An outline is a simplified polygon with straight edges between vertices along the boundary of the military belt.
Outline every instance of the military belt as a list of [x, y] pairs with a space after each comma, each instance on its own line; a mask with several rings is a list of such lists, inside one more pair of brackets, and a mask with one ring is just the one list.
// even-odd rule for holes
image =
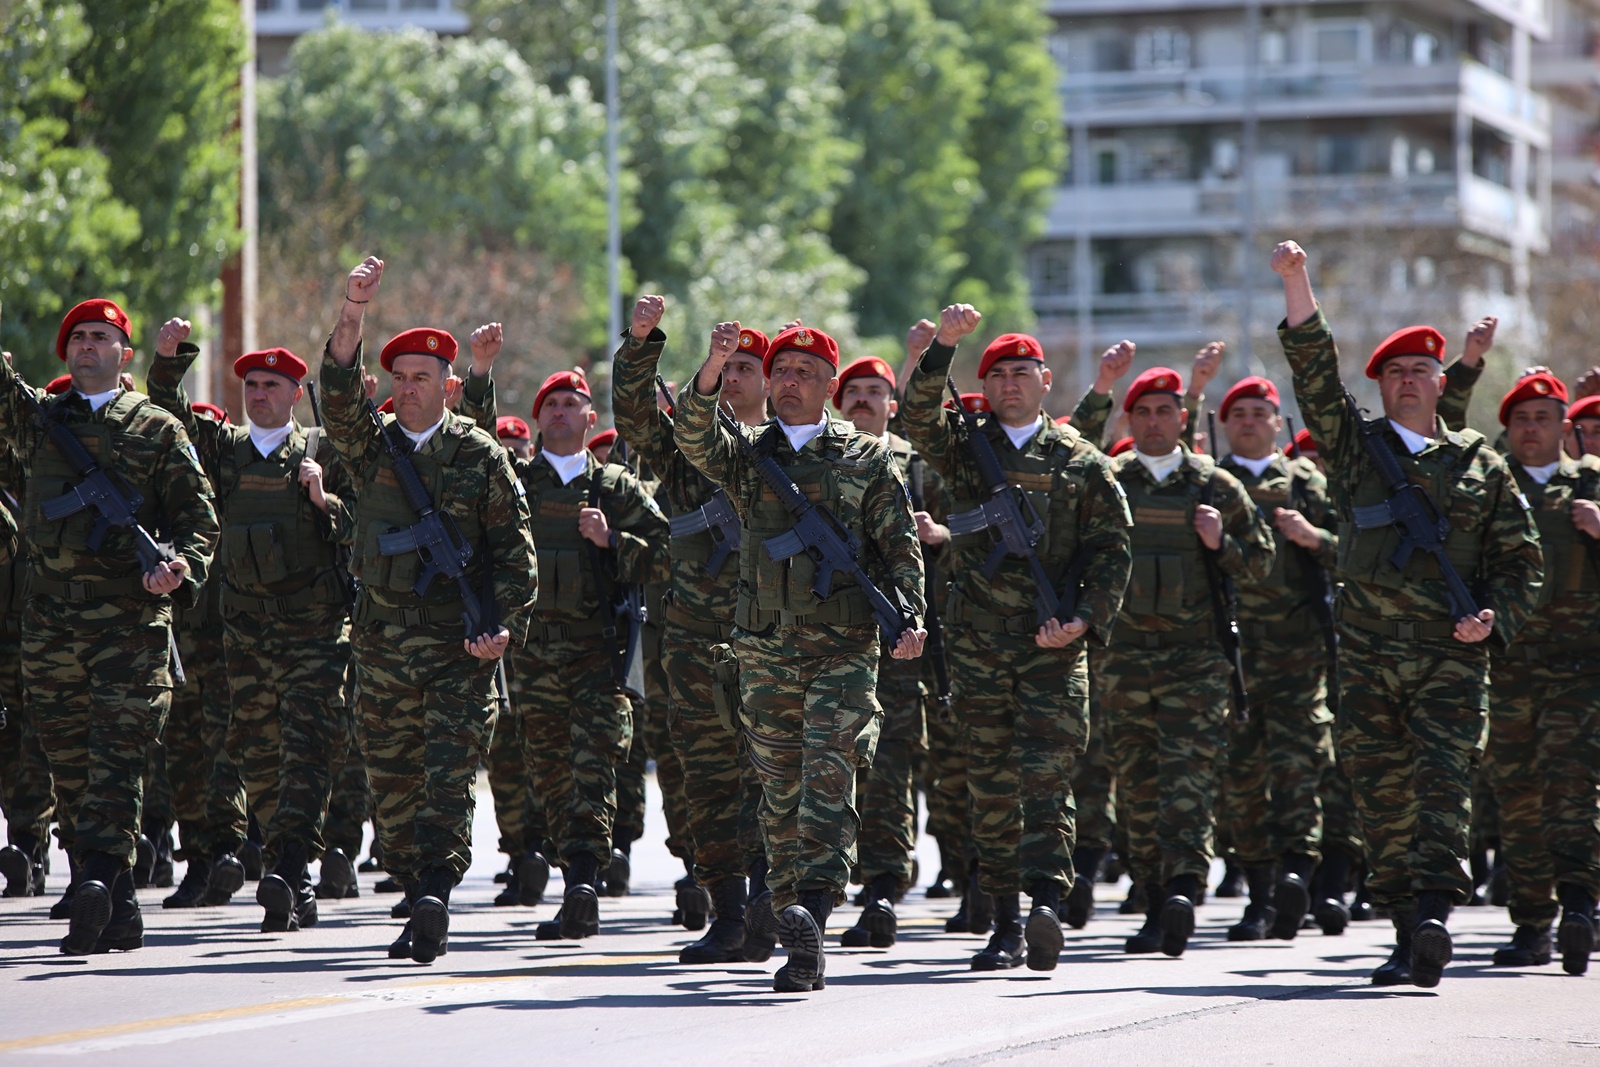
[[45, 595], [68, 601], [85, 601], [115, 597], [141, 596], [154, 597], [143, 586], [143, 575], [115, 579], [57, 582], [33, 572], [29, 572], [27, 583], [27, 596]]
[[462, 613], [459, 605], [426, 606], [398, 608], [378, 604], [369, 597], [362, 597], [356, 607], [353, 620], [358, 626], [374, 622], [381, 622], [408, 628], [433, 625], [459, 624]]
[[1001, 633], [1017, 636], [1035, 636], [1040, 628], [1036, 613], [1030, 612], [1004, 616], [978, 611], [967, 607], [964, 599], [954, 600], [946, 621], [953, 625], [965, 625], [978, 632]]
[[1446, 620], [1409, 621], [1377, 619], [1341, 612], [1337, 618], [1340, 624], [1382, 637], [1405, 641], [1448, 639], [1454, 635], [1456, 623]]
[[1159, 632], [1137, 630], [1120, 623], [1114, 628], [1111, 639], [1111, 645], [1130, 646], [1147, 650], [1157, 650], [1197, 644], [1214, 642], [1216, 638], [1216, 627], [1208, 620], [1175, 630]]
[[1562, 664], [1567, 661], [1592, 664], [1597, 663], [1596, 654], [1600, 652], [1600, 638], [1588, 638], [1569, 641], [1541, 643], [1513, 643], [1506, 652], [1498, 654], [1499, 658], [1532, 665], [1545, 664]]
[[731, 635], [732, 624], [697, 617], [676, 604], [670, 596], [665, 602], [664, 613], [665, 622], [690, 632], [698, 636], [713, 638], [718, 642], [726, 642]]
[[1309, 611], [1296, 611], [1279, 621], [1273, 622], [1248, 622], [1241, 619], [1239, 623], [1240, 634], [1246, 641], [1254, 643], [1269, 643], [1283, 639], [1309, 636], [1320, 631], [1315, 619]]
[[604, 631], [604, 622], [597, 616], [593, 618], [563, 623], [550, 623], [535, 621], [530, 623], [527, 642], [531, 645], [547, 645], [600, 637]]
[[255, 616], [288, 614], [318, 605], [335, 606], [342, 603], [343, 595], [337, 574], [333, 572], [325, 572], [307, 586], [293, 593], [269, 597], [254, 596], [238, 592], [224, 585], [221, 596], [221, 606], [224, 618], [242, 614]]

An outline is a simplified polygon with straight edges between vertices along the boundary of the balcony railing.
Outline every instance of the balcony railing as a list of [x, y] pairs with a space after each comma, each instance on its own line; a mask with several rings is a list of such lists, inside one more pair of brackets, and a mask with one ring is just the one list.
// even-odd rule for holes
[[386, 29], [414, 26], [449, 34], [465, 33], [470, 25], [468, 15], [457, 8], [452, 0], [256, 0], [256, 33], [265, 36], [295, 36], [320, 27], [329, 11], [337, 11], [339, 17], [365, 29]]

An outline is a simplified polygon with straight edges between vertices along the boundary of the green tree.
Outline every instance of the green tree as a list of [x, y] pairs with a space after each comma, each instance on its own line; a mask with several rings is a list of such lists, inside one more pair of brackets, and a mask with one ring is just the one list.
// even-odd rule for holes
[[5, 10], [0, 53], [0, 240], [7, 252], [0, 270], [0, 299], [7, 304], [2, 339], [36, 375], [52, 368], [54, 337], [62, 310], [88, 296], [109, 296], [125, 304], [137, 331], [150, 331], [168, 315], [188, 310], [213, 294], [221, 263], [238, 248], [237, 78], [245, 54], [238, 6], [228, 0], [179, 0], [137, 7], [105, 0], [62, 4], [23, 0]]

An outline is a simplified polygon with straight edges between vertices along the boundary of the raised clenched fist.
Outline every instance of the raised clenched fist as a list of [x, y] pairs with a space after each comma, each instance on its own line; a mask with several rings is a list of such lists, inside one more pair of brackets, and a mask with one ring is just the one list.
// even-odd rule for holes
[[660, 295], [648, 294], [639, 298], [633, 309], [630, 327], [631, 336], [640, 340], [645, 340], [659, 324], [663, 316], [665, 308], [664, 298]]
[[974, 332], [982, 319], [982, 315], [971, 304], [954, 304], [942, 309], [937, 337], [940, 343], [952, 347], [958, 343], [960, 338]]
[[1279, 243], [1272, 252], [1271, 265], [1273, 271], [1283, 276], [1299, 273], [1305, 270], [1307, 258], [1305, 251], [1295, 242], [1291, 240]]

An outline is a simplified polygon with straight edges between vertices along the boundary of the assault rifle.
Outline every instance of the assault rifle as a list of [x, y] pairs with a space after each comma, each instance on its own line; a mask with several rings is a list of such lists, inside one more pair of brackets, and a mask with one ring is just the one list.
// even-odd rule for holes
[[[1339, 696], [1339, 687], [1337, 682], [1338, 636], [1333, 607], [1335, 588], [1331, 574], [1321, 565], [1313, 551], [1292, 542], [1287, 543], [1300, 558], [1305, 579], [1306, 591], [1310, 596], [1312, 610], [1322, 634], [1330, 673], [1329, 702], [1337, 711]], [[1307, 510], [1304, 482], [1298, 478], [1291, 476], [1289, 495], [1290, 506], [1304, 515]], [[1295, 441], [1294, 419], [1291, 415], [1287, 421], [1290, 442], [1288, 452], [1290, 458], [1300, 458], [1300, 450]]]
[[[707, 574], [716, 577], [731, 554], [741, 548], [741, 522], [722, 487], [714, 487], [710, 501], [700, 507], [673, 515], [669, 521], [670, 536], [674, 539], [704, 532], [710, 533], [713, 544], [712, 552], [703, 565]], [[675, 399], [663, 377], [658, 373], [655, 381], [670, 405], [675, 406]]]
[[438, 510], [411, 460], [409, 441], [403, 444], [394, 428], [385, 426], [373, 402], [369, 398], [366, 402], [367, 412], [390, 459], [398, 483], [408, 505], [418, 515], [418, 521], [410, 527], [381, 534], [378, 540], [379, 553], [387, 557], [415, 551], [425, 565], [413, 585], [415, 595], [423, 597], [437, 576], [457, 582], [462, 600], [462, 617], [467, 639], [474, 639], [483, 634], [484, 612], [467, 576], [467, 567], [475, 553], [451, 516]]
[[[306, 380], [305, 386], [315, 425], [306, 432], [305, 457], [315, 460], [323, 433], [323, 422], [318, 395], [317, 382]], [[335, 559], [340, 572], [340, 583], [345, 595], [347, 608], [354, 603], [353, 577], [350, 572], [351, 546], [341, 542], [335, 546]]]
[[[1204, 563], [1219, 643], [1222, 651], [1230, 666], [1230, 700], [1236, 721], [1241, 725], [1248, 723], [1248, 695], [1242, 661], [1242, 650], [1237, 615], [1237, 596], [1233, 578], [1224, 571], [1220, 564], [1221, 550], [1202, 547]], [[1208, 434], [1213, 460], [1218, 458], [1215, 411], [1208, 412]], [[1210, 506], [1212, 500], [1213, 474], [1201, 491], [1200, 503]]]
[[1400, 544], [1390, 559], [1392, 565], [1403, 571], [1416, 549], [1432, 554], [1446, 583], [1452, 622], [1467, 617], [1476, 618], [1479, 610], [1474, 597], [1445, 551], [1445, 543], [1451, 529], [1449, 520], [1438, 508], [1426, 489], [1408, 479], [1393, 450], [1381, 435], [1381, 419], [1368, 425], [1362, 418], [1353, 396], [1346, 389], [1344, 399], [1353, 425], [1359, 429], [1363, 448], [1389, 493], [1389, 498], [1381, 504], [1353, 508], [1352, 519], [1357, 529], [1365, 530], [1394, 525], [1400, 538]]
[[[648, 618], [643, 585], [636, 583], [613, 583], [600, 547], [586, 538], [585, 545], [599, 596], [602, 615], [602, 634], [610, 651], [613, 682], [620, 692], [634, 700], [645, 700], [642, 654], [642, 628]], [[587, 506], [594, 508], [600, 507], [600, 479], [598, 471], [591, 479]], [[611, 561], [615, 561], [615, 552], [608, 550]]]
[[[926, 652], [931, 661], [936, 687], [935, 699], [940, 721], [950, 721], [952, 699], [944, 630], [935, 599], [935, 593], [939, 583], [936, 548], [919, 541], [924, 565], [926, 598], [925, 627], [927, 631]], [[924, 460], [914, 452], [909, 461], [909, 489], [913, 511], [926, 512], [924, 478]]]
[[814, 561], [817, 570], [810, 589], [820, 602], [830, 595], [835, 574], [841, 572], [854, 579], [868, 600], [884, 640], [893, 646], [905, 631], [914, 627], [914, 615], [902, 591], [894, 589], [898, 604], [890, 601], [869, 578], [861, 562], [862, 543], [826, 506], [812, 502], [766, 450], [758, 447], [746, 437], [741, 426], [718, 404], [717, 415], [736, 442], [757, 475], [770, 488], [795, 521], [791, 530], [762, 542], [771, 561], [782, 562], [804, 552]]

